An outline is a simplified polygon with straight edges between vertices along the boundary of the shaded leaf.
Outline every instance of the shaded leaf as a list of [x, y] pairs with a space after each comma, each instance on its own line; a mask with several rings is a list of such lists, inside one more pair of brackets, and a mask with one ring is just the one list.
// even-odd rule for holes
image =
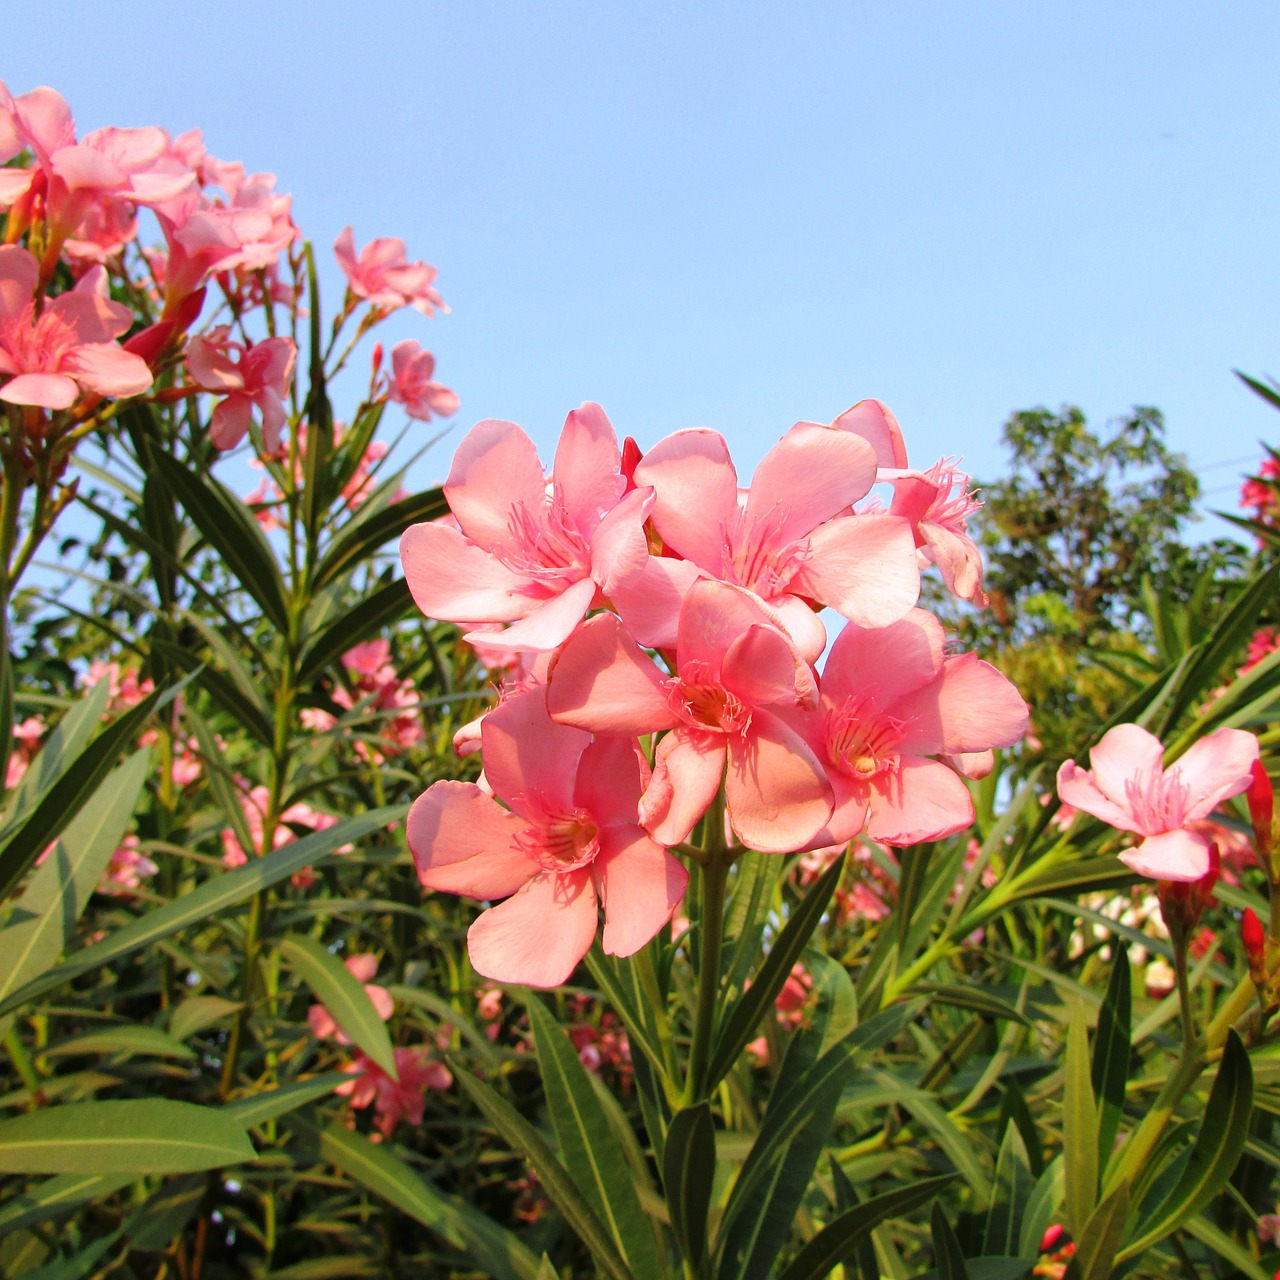
[[449, 508], [441, 489], [436, 488], [410, 497], [378, 510], [362, 510], [358, 517], [346, 525], [343, 530], [333, 541], [318, 566], [314, 586], [319, 589], [367, 560], [387, 542], [402, 535], [411, 524], [430, 521], [449, 514]]
[[709, 1104], [705, 1101], [675, 1113], [668, 1131], [663, 1160], [663, 1181], [672, 1231], [682, 1258], [689, 1260], [699, 1272], [705, 1267], [707, 1254], [707, 1218], [716, 1165], [715, 1132]]
[[1098, 1120], [1090, 1073], [1087, 1016], [1083, 1005], [1077, 1002], [1072, 1005], [1064, 1061], [1063, 1108], [1063, 1144], [1067, 1222], [1072, 1236], [1078, 1240], [1097, 1203], [1098, 1185]]

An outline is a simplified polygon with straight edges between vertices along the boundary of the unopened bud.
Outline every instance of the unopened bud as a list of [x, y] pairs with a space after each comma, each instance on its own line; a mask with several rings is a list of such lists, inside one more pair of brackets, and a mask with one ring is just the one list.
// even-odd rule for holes
[[1267, 983], [1266, 960], [1266, 939], [1264, 930], [1259, 918], [1252, 908], [1246, 908], [1243, 916], [1241, 930], [1245, 952], [1251, 978], [1261, 995], [1265, 990]]
[[1251, 768], [1251, 779], [1246, 794], [1254, 835], [1256, 850], [1264, 866], [1274, 849], [1274, 790], [1273, 785], [1260, 759], [1255, 759]]
[[1213, 890], [1221, 874], [1221, 860], [1217, 844], [1211, 842], [1209, 852], [1209, 867], [1204, 876], [1194, 881], [1158, 881], [1158, 894], [1162, 917], [1176, 946], [1184, 946], [1197, 925], [1204, 909], [1214, 903]]
[[372, 352], [372, 373], [375, 378], [378, 374], [382, 366], [384, 355], [384, 350], [382, 342], [376, 342]]

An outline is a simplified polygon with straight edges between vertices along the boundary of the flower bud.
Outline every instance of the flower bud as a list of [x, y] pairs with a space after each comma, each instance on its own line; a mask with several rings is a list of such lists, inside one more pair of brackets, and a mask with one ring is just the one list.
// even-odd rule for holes
[[1266, 944], [1265, 932], [1259, 918], [1252, 908], [1246, 908], [1241, 925], [1242, 937], [1251, 978], [1261, 994], [1265, 989], [1267, 981], [1266, 962], [1265, 954]]

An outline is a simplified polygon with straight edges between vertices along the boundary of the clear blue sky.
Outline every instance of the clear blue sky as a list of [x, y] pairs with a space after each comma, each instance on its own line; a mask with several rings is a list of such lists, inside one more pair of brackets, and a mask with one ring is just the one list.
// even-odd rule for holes
[[[711, 425], [728, 436], [744, 475], [793, 420], [827, 420], [866, 395], [886, 399], [903, 424], [914, 463], [958, 452], [977, 475], [1000, 475], [999, 427], [1013, 409], [1075, 401], [1100, 422], [1142, 402], [1165, 410], [1172, 442], [1201, 467], [1212, 505], [1232, 506], [1239, 475], [1261, 438], [1280, 439], [1280, 419], [1236, 383], [1231, 368], [1280, 375], [1280, 5], [1225, 2], [784, 3], [456, 0], [452, 3], [225, 3], [209, 7], [80, 3], [9, 5], [0, 50], [0, 75], [16, 93], [46, 82], [68, 97], [82, 131], [106, 124], [202, 128], [213, 154], [277, 173], [304, 231], [323, 249], [331, 302], [341, 281], [326, 247], [349, 221], [359, 243], [391, 233], [440, 269], [439, 285], [454, 314], [428, 322], [411, 313], [387, 326], [386, 337], [416, 336], [437, 353], [439, 374], [463, 399], [456, 432], [483, 416], [509, 417], [527, 427], [548, 459], [565, 412], [584, 399], [600, 400], [619, 429], [647, 445], [678, 426]], [[447, 470], [447, 443], [414, 476], [423, 485]]]

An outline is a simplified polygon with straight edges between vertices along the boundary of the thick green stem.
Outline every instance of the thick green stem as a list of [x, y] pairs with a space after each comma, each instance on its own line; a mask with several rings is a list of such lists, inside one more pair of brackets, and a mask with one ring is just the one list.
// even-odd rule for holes
[[725, 843], [723, 799], [719, 796], [704, 819], [706, 834], [701, 867], [700, 937], [697, 1002], [682, 1104], [690, 1107], [708, 1096], [707, 1077], [719, 995], [726, 889], [731, 857]]

